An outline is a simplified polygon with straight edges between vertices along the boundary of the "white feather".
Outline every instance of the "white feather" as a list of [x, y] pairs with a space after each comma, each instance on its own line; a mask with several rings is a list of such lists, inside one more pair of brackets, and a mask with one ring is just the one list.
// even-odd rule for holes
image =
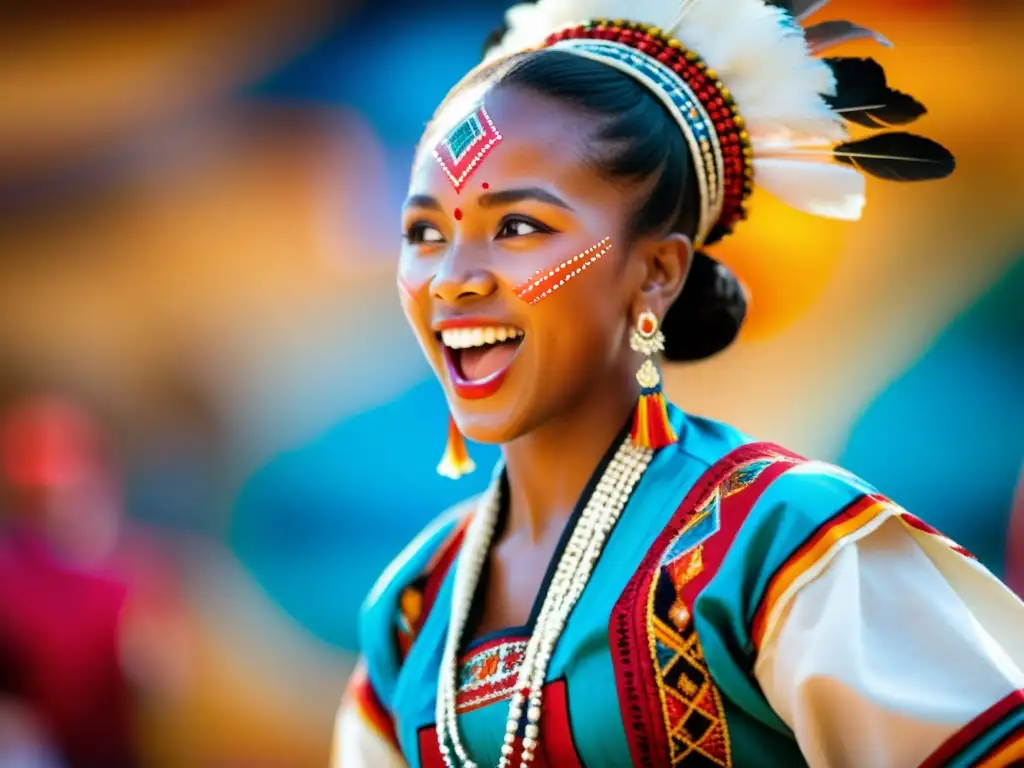
[[821, 94], [834, 94], [836, 85], [831, 69], [823, 62], [813, 58], [802, 32], [782, 9], [768, 5], [762, 0], [691, 0], [692, 4], [678, 29], [668, 31], [687, 47], [697, 52], [731, 91], [752, 137], [765, 133], [773, 133], [782, 128], [789, 132], [825, 136], [841, 141], [845, 136], [844, 124], [826, 104]]
[[[864, 204], [864, 179], [856, 169], [807, 159], [786, 158], [799, 148], [828, 147], [847, 138], [845, 123], [827, 104], [822, 95], [835, 95], [835, 78], [829, 66], [813, 56], [803, 31], [785, 11], [762, 0], [540, 0], [511, 7], [506, 14], [507, 35], [489, 54], [489, 59], [540, 46], [550, 33], [596, 18], [620, 18], [655, 25], [699, 55], [731, 92], [748, 131], [754, 151], [755, 183], [791, 206], [816, 215], [842, 219], [858, 219]], [[808, 0], [805, 10], [808, 14], [825, 0]]]
[[754, 161], [755, 184], [787, 205], [813, 215], [842, 220], [856, 220], [860, 218], [865, 201], [865, 180], [862, 174], [850, 167], [813, 161], [772, 158], [759, 158]]

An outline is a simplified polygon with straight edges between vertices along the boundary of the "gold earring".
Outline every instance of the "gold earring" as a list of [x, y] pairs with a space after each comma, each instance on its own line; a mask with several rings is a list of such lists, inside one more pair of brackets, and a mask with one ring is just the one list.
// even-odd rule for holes
[[646, 356], [635, 376], [641, 387], [641, 393], [635, 414], [630, 438], [639, 447], [657, 449], [677, 442], [678, 438], [671, 425], [661, 385], [661, 378], [652, 357], [665, 349], [665, 338], [659, 327], [658, 318], [648, 309], [639, 316], [630, 336], [630, 348]]

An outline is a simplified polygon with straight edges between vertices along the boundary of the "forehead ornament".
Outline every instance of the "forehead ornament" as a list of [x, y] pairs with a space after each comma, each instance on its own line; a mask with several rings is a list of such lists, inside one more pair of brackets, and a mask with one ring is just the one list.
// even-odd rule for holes
[[433, 150], [433, 155], [444, 171], [457, 192], [460, 192], [467, 179], [478, 166], [486, 155], [501, 141], [502, 137], [484, 107], [480, 105], [457, 125]]

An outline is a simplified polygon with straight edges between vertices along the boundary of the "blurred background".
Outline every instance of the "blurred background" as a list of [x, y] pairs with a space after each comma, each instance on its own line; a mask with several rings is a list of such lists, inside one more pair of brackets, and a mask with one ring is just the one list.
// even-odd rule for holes
[[[81, 763], [114, 765], [130, 751], [152, 766], [323, 766], [327, 760], [333, 716], [355, 655], [355, 611], [376, 575], [427, 520], [484, 485], [486, 471], [454, 484], [433, 474], [445, 439], [447, 408], [403, 320], [394, 290], [399, 208], [418, 134], [447, 89], [477, 60], [482, 41], [501, 22], [501, 0], [419, 0], [336, 3], [284, 0], [77, 3], [47, 0], [0, 12], [0, 628], [0, 742], [48, 766], [58, 746]], [[893, 51], [852, 45], [843, 54], [875, 55], [886, 64], [893, 86], [910, 91], [932, 109], [920, 129], [951, 147], [961, 163], [952, 180], [920, 186], [871, 184], [866, 218], [857, 226], [817, 221], [762, 198], [750, 222], [717, 251], [750, 285], [754, 304], [742, 341], [718, 359], [666, 373], [670, 396], [681, 406], [816, 457], [840, 462], [970, 549], [997, 573], [1024, 592], [1024, 153], [1016, 130], [1024, 121], [1019, 50], [1024, 7], [1009, 0], [835, 0], [819, 17], [848, 17], [877, 28], [897, 44]], [[495, 459], [494, 448], [470, 446], [479, 464]]]

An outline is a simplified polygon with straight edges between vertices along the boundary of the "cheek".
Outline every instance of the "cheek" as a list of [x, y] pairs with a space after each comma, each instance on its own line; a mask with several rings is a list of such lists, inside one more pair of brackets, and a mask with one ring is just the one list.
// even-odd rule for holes
[[564, 385], [574, 389], [585, 382], [589, 376], [605, 369], [623, 350], [625, 306], [623, 302], [621, 273], [613, 258], [597, 259], [558, 289], [530, 306], [532, 331], [539, 336], [537, 349], [540, 356], [539, 365], [549, 372], [543, 376], [548, 382], [560, 381], [559, 390]]
[[430, 334], [429, 328], [432, 310], [430, 296], [430, 287], [434, 271], [429, 262], [403, 256], [400, 260], [396, 284], [402, 308], [414, 332], [422, 344]]
[[528, 305], [533, 306], [571, 286], [575, 288], [580, 287], [587, 272], [593, 268], [600, 259], [612, 250], [611, 238], [607, 237], [573, 256], [554, 261], [535, 270], [524, 280], [517, 282], [514, 290], [517, 297]]
[[429, 290], [429, 286], [435, 275], [437, 263], [434, 259], [419, 258], [411, 255], [407, 252], [403, 252], [399, 260], [397, 275], [397, 283], [400, 294], [413, 298], [420, 296], [425, 292]]

